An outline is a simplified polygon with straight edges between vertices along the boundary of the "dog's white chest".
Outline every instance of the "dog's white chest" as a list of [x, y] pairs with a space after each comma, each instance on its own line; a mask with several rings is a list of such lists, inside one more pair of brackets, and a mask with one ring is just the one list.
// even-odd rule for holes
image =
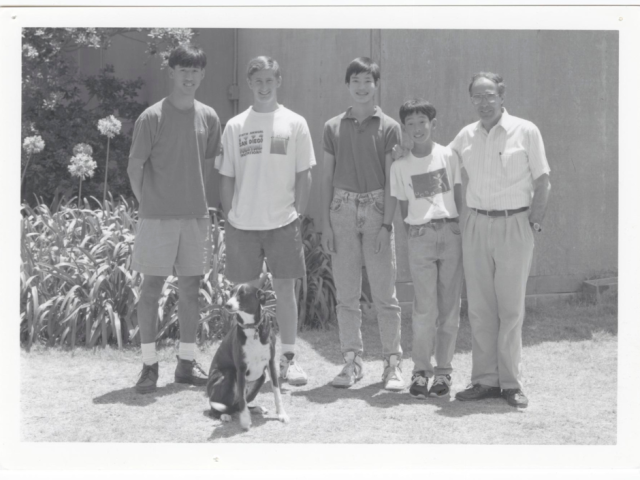
[[247, 367], [247, 381], [255, 381], [262, 375], [267, 365], [270, 358], [270, 343], [262, 344], [259, 338], [254, 338], [254, 335], [248, 334], [243, 350], [245, 360]]

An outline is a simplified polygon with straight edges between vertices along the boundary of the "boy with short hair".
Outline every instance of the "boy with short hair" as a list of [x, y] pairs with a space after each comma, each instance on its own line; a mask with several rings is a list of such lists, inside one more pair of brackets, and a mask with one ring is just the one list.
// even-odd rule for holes
[[146, 109], [136, 121], [127, 169], [133, 192], [139, 202], [139, 218], [133, 252], [132, 269], [144, 274], [137, 311], [140, 330], [143, 368], [135, 389], [139, 393], [149, 393], [156, 389], [158, 377], [158, 361], [155, 348], [158, 304], [166, 277], [170, 275], [178, 276], [179, 296], [178, 312], [180, 336], [178, 363], [175, 373], [175, 382], [205, 386], [208, 376], [195, 360], [195, 344], [197, 328], [200, 319], [198, 299], [201, 278], [210, 268], [211, 249], [210, 226], [206, 189], [219, 148], [221, 131], [220, 122], [214, 109], [195, 100], [195, 94], [205, 74], [206, 54], [199, 48], [183, 44], [171, 52], [168, 63], [172, 89], [170, 95]]
[[366, 56], [353, 59], [347, 69], [345, 79], [353, 104], [347, 111], [327, 121], [324, 130], [324, 157], [322, 195], [323, 209], [323, 246], [332, 256], [332, 266], [338, 304], [337, 311], [341, 349], [345, 362], [343, 369], [333, 380], [332, 386], [348, 388], [363, 377], [361, 318], [360, 304], [363, 260], [366, 267], [374, 304], [376, 308], [383, 353], [383, 383], [387, 390], [402, 390], [405, 386], [401, 371], [402, 349], [400, 344], [401, 312], [395, 292], [396, 266], [392, 222], [397, 200], [389, 195], [389, 173], [392, 149], [400, 140], [400, 128], [397, 122], [383, 113], [375, 103], [375, 95], [379, 86], [380, 74], [379, 66]]
[[[413, 144], [411, 150], [404, 157], [397, 160], [391, 166], [391, 194], [399, 200], [401, 212], [408, 235], [409, 265], [415, 291], [412, 316], [413, 341], [412, 354], [414, 369], [411, 381], [410, 394], [417, 398], [425, 398], [429, 395], [439, 397], [450, 394], [452, 362], [459, 324], [461, 295], [463, 274], [461, 234], [459, 224], [459, 214], [462, 204], [460, 168], [456, 158], [448, 147], [444, 147], [432, 141], [432, 133], [436, 126], [436, 110], [428, 101], [418, 98], [406, 102], [401, 106], [399, 114], [405, 133]], [[427, 380], [435, 375], [434, 381], [430, 389]], [[436, 367], [431, 366], [431, 358], [435, 353]]]
[[225, 276], [234, 283], [258, 283], [265, 257], [273, 278], [273, 286], [276, 296], [276, 315], [281, 338], [280, 375], [292, 385], [303, 385], [307, 383], [307, 375], [295, 359], [295, 344], [297, 333], [297, 310], [295, 294], [295, 280], [306, 274], [299, 215], [305, 211], [311, 184], [311, 167], [316, 164], [310, 133], [305, 118], [277, 103], [277, 91], [282, 81], [279, 64], [270, 57], [260, 56], [251, 60], [248, 65], [247, 80], [253, 94], [253, 105], [228, 122], [223, 133], [223, 154], [219, 165], [221, 201], [226, 218], [226, 257]]

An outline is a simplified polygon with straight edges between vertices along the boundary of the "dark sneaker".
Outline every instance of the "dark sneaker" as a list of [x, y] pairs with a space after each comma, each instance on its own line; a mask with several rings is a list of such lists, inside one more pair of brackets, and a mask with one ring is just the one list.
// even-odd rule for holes
[[429, 396], [439, 397], [447, 396], [450, 392], [451, 380], [451, 375], [436, 375], [433, 382], [432, 386], [429, 391]]
[[519, 389], [502, 389], [502, 395], [506, 400], [508, 404], [514, 407], [521, 408], [526, 408], [528, 405], [528, 400], [524, 393]]
[[429, 396], [428, 381], [424, 371], [417, 371], [419, 372], [414, 372], [411, 378], [411, 385], [409, 391], [410, 395], [415, 398], [425, 399]]
[[487, 398], [501, 398], [501, 392], [499, 387], [492, 387], [486, 386], [479, 384], [475, 384], [463, 391], [459, 392], [455, 395], [455, 398], [460, 401], [480, 400]]
[[151, 365], [143, 364], [143, 368], [141, 372], [138, 380], [135, 386], [135, 389], [137, 393], [143, 394], [152, 392], [156, 390], [159, 374], [158, 372], [159, 366], [158, 362]]
[[190, 385], [201, 386], [206, 385], [208, 378], [207, 374], [199, 364], [194, 360], [183, 360], [178, 357], [178, 364], [175, 371], [175, 383], [192, 384]]

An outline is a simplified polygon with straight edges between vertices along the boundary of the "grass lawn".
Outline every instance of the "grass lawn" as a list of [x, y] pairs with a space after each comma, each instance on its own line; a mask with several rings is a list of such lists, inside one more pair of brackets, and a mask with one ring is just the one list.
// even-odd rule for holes
[[[265, 385], [256, 402], [270, 410], [264, 415], [252, 415], [253, 429], [244, 433], [236, 420], [226, 424], [210, 418], [204, 388], [177, 385], [173, 381], [177, 349], [171, 346], [160, 349], [160, 379], [156, 393], [138, 396], [133, 389], [141, 366], [140, 349], [106, 349], [65, 351], [36, 346], [30, 353], [21, 352], [21, 440], [29, 442], [146, 442], [333, 443], [382, 443], [576, 445], [616, 445], [617, 363], [617, 298], [610, 298], [598, 308], [578, 301], [528, 309], [523, 335], [525, 391], [531, 401], [528, 409], [517, 411], [500, 398], [462, 403], [451, 398], [420, 400], [412, 399], [407, 392], [395, 393], [383, 391], [381, 380], [380, 341], [375, 320], [365, 320], [363, 327], [365, 346], [365, 377], [350, 390], [336, 389], [329, 384], [342, 366], [337, 330], [301, 332], [298, 343], [299, 357], [311, 380], [303, 387], [282, 386], [284, 405], [292, 421], [286, 425], [277, 421], [270, 385]], [[469, 381], [471, 365], [471, 345], [469, 320], [463, 315], [454, 359], [453, 393], [465, 388]], [[408, 384], [412, 370], [410, 313], [403, 315], [404, 377]], [[217, 344], [198, 352], [198, 359], [207, 370]], [[585, 390], [599, 387], [597, 395], [587, 395]]]

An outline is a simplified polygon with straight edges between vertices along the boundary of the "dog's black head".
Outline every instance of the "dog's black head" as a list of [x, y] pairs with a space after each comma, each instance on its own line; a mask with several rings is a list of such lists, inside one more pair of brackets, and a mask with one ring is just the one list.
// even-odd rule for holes
[[246, 326], [252, 324], [257, 324], [260, 320], [261, 307], [266, 303], [266, 296], [265, 292], [255, 287], [248, 284], [240, 284], [233, 290], [231, 298], [225, 303], [225, 309], [231, 313], [237, 313], [238, 322]]

